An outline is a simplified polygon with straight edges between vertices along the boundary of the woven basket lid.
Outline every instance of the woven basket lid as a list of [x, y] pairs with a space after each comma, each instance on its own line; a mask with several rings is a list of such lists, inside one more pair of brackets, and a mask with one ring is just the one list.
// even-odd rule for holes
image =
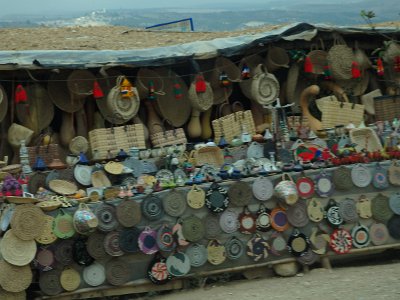
[[272, 183], [269, 178], [265, 177], [258, 177], [253, 181], [252, 190], [254, 195], [258, 200], [263, 201], [269, 200], [273, 195], [274, 191], [274, 188]]
[[45, 224], [45, 215], [40, 208], [32, 204], [23, 204], [17, 206], [12, 217], [11, 222], [11, 228], [13, 229], [13, 233], [19, 238], [23, 240], [32, 240], [39, 236], [41, 233]]
[[157, 237], [157, 231], [150, 228], [151, 227], [146, 227], [140, 234], [138, 239], [139, 247], [142, 252], [146, 254], [153, 254], [157, 252], [158, 252], [159, 248], [156, 241]]
[[57, 215], [54, 220], [52, 229], [54, 234], [59, 238], [64, 239], [70, 238], [71, 237], [75, 234], [75, 230], [73, 224], [73, 216], [61, 209], [60, 209]]
[[193, 243], [189, 245], [189, 246], [185, 251], [185, 252], [188, 257], [192, 267], [199, 267], [203, 265], [207, 262], [207, 250], [205, 246], [197, 243]]
[[189, 273], [191, 267], [191, 263], [189, 257], [183, 252], [176, 252], [168, 257], [166, 261], [167, 270], [171, 275], [176, 277], [180, 277], [184, 276]]
[[196, 92], [196, 80], [194, 80], [190, 85], [188, 91], [188, 96], [193, 109], [202, 112], [206, 111], [211, 108], [214, 103], [213, 104], [214, 95], [212, 87], [210, 83], [206, 81], [205, 86], [206, 84], [206, 88], [205, 92], [199, 93]]
[[332, 250], [338, 254], [343, 254], [347, 253], [351, 250], [352, 246], [352, 238], [351, 233], [344, 229], [335, 229], [333, 233], [330, 236], [330, 240], [329, 244]]
[[379, 194], [373, 198], [372, 201], [371, 206], [372, 214], [374, 219], [380, 222], [385, 223], [393, 216], [393, 212], [390, 207], [389, 202], [389, 198], [383, 194]]
[[[164, 93], [156, 95], [157, 101], [157, 106], [161, 116], [166, 120], [174, 127], [182, 127], [188, 120], [190, 116], [191, 112], [191, 103], [188, 96], [188, 89], [187, 85], [183, 79], [170, 69], [160, 68], [155, 71], [162, 76], [165, 84], [164, 87]], [[180, 94], [177, 95], [176, 85], [179, 85], [179, 90]]]
[[389, 205], [391, 209], [395, 214], [400, 215], [400, 193], [398, 192], [397, 192], [390, 195], [389, 200]]
[[157, 220], [161, 218], [164, 214], [164, 211], [162, 202], [160, 198], [154, 195], [150, 195], [148, 196], [142, 200], [141, 207], [142, 213], [144, 217], [150, 221]]
[[306, 226], [309, 222], [309, 219], [307, 213], [307, 207], [304, 201], [298, 201], [298, 202], [288, 208], [286, 212], [288, 221], [292, 226], [297, 227], [302, 227]]
[[33, 276], [30, 265], [20, 266], [15, 266], [10, 264], [3, 260], [0, 260], [0, 284], [2, 288], [6, 291], [16, 293], [21, 292], [27, 289], [30, 285], [32, 281]]
[[61, 272], [60, 279], [60, 283], [63, 289], [69, 292], [76, 290], [80, 286], [81, 282], [81, 277], [80, 273], [76, 270], [72, 268], [66, 268]]
[[206, 193], [206, 200], [205, 204], [207, 208], [211, 211], [215, 213], [219, 213], [222, 212], [228, 207], [229, 203], [229, 198], [225, 189], [216, 183], [212, 183], [209, 189]]
[[140, 251], [138, 241], [141, 232], [138, 228], [132, 227], [134, 228], [124, 228], [124, 229], [120, 231], [119, 240], [119, 245], [122, 251], [126, 252], [127, 253], [135, 253]]
[[82, 153], [86, 153], [88, 150], [89, 145], [88, 141], [85, 137], [81, 136], [76, 136], [70, 141], [69, 146], [69, 150], [70, 150], [72, 154], [79, 155], [82, 151]]
[[386, 244], [389, 238], [389, 232], [385, 224], [379, 223], [375, 223], [371, 225], [370, 230], [371, 243], [377, 246], [381, 245]]
[[62, 265], [68, 266], [69, 265], [73, 263], [73, 246], [74, 242], [71, 238], [67, 240], [63, 240], [57, 243], [55, 247], [55, 252], [54, 250], [56, 260]]
[[17, 292], [17, 293], [5, 291], [4, 289], [0, 288], [0, 299], [9, 300], [26, 300], [26, 291]]
[[104, 282], [106, 278], [105, 270], [104, 266], [97, 262], [95, 262], [89, 266], [85, 267], [82, 274], [84, 281], [89, 285], [95, 287], [99, 286], [104, 283]]
[[111, 284], [111, 285], [118, 286], [122, 285], [129, 281], [130, 278], [132, 273], [126, 261], [120, 258], [113, 258], [107, 262], [105, 266], [106, 278], [107, 282]]
[[224, 232], [229, 234], [238, 231], [239, 226], [238, 219], [238, 214], [234, 211], [230, 209], [226, 209], [220, 216], [219, 223], [221, 228]]
[[357, 212], [360, 218], [362, 218], [367, 219], [372, 217], [371, 204], [371, 200], [364, 195], [361, 195], [357, 201], [356, 204]]
[[104, 170], [108, 173], [114, 175], [119, 175], [123, 173], [123, 169], [124, 167], [122, 163], [118, 162], [111, 161], [104, 165]]
[[286, 211], [280, 208], [274, 208], [271, 212], [271, 225], [275, 230], [280, 232], [284, 231], [289, 228], [289, 224], [287, 218]]
[[104, 233], [99, 232], [95, 232], [90, 235], [89, 236], [86, 245], [87, 252], [88, 252], [90, 256], [96, 260], [102, 260], [108, 257], [108, 255], [104, 247], [104, 240], [106, 236]]
[[116, 216], [120, 224], [125, 227], [132, 227], [140, 223], [141, 219], [141, 211], [140, 204], [133, 200], [126, 199], [121, 202], [116, 208]]
[[226, 250], [224, 245], [220, 244], [217, 240], [213, 239], [208, 242], [207, 249], [207, 261], [213, 265], [219, 265], [223, 263], [226, 259]]
[[120, 238], [120, 232], [118, 231], [112, 231], [108, 233], [107, 234], [104, 239], [104, 249], [108, 255], [117, 257], [118, 256], [122, 256], [124, 253], [120, 246], [119, 240]]
[[243, 242], [239, 239], [237, 237], [233, 236], [227, 242], [226, 240], [225, 246], [227, 257], [232, 260], [234, 260], [238, 259], [244, 254], [245, 250], [245, 246]]
[[298, 257], [296, 257], [296, 259], [300, 264], [305, 265], [311, 265], [315, 263], [318, 259], [319, 257], [315, 252], [310, 249], [309, 249], [303, 253], [302, 256]]
[[339, 204], [339, 213], [345, 222], [352, 223], [353, 223], [357, 222], [359, 218], [355, 201], [351, 198], [347, 198], [342, 200]]
[[362, 188], [366, 187], [371, 183], [372, 179], [372, 175], [369, 168], [363, 165], [359, 164], [355, 166], [354, 165], [351, 171], [351, 177], [354, 185]]
[[391, 237], [392, 237], [397, 240], [399, 240], [400, 238], [400, 216], [396, 215], [393, 215], [389, 220], [387, 224], [388, 231]]
[[111, 183], [106, 174], [103, 170], [98, 170], [91, 173], [91, 180], [93, 187], [101, 188], [106, 187], [111, 187], [112, 184]]
[[85, 96], [76, 96], [71, 94], [66, 83], [66, 81], [70, 73], [71, 72], [65, 72], [61, 71], [60, 73], [51, 73], [48, 83], [48, 93], [52, 101], [57, 107], [63, 111], [70, 113], [76, 112], [82, 108], [85, 102], [86, 98]]
[[42, 130], [49, 126], [53, 119], [54, 115], [54, 106], [47, 91], [44, 87], [39, 84], [34, 84], [26, 87], [25, 89], [27, 96], [27, 100], [25, 103], [16, 105], [16, 111], [17, 117], [20, 122], [20, 124], [32, 130], [37, 134]]
[[35, 238], [36, 242], [45, 245], [51, 244], [57, 240], [57, 236], [55, 235], [53, 231], [53, 227], [54, 217], [50, 216], [51, 215], [46, 215], [45, 218], [45, 223], [41, 232], [39, 236]]
[[54, 267], [56, 263], [54, 253], [52, 250], [52, 247], [40, 247], [37, 252], [34, 261], [34, 266], [41, 271], [48, 271], [54, 269]]
[[101, 203], [96, 207], [95, 211], [96, 217], [97, 217], [99, 222], [98, 227], [99, 230], [107, 232], [115, 230], [118, 226], [118, 221], [116, 217], [116, 210], [114, 206], [114, 205], [107, 203]]
[[51, 180], [49, 183], [49, 188], [53, 191], [58, 194], [65, 195], [71, 195], [76, 193], [78, 189], [78, 188], [75, 183], [65, 180], [55, 179], [57, 180]]
[[228, 190], [228, 196], [230, 201], [234, 206], [241, 207], [249, 204], [252, 199], [252, 190], [251, 186], [247, 183], [243, 181], [237, 181], [230, 186]]
[[80, 184], [84, 186], [88, 186], [92, 184], [91, 177], [91, 175], [93, 168], [92, 166], [82, 165], [76, 164], [74, 168], [74, 177], [76, 181]]
[[353, 184], [351, 174], [351, 169], [347, 167], [343, 166], [340, 166], [333, 172], [332, 179], [336, 189], [339, 190], [343, 191], [347, 191], [353, 188]]
[[94, 259], [91, 257], [86, 248], [87, 238], [83, 236], [80, 236], [76, 239], [75, 239], [73, 244], [72, 251], [73, 260], [79, 265], [83, 266], [87, 266], [93, 263]]
[[7, 113], [8, 109], [8, 98], [3, 86], [1, 84], [0, 86], [0, 123], [4, 119]]
[[4, 260], [13, 265], [19, 266], [23, 266], [28, 264], [34, 259], [37, 249], [36, 244], [34, 240], [22, 240], [15, 235], [13, 229], [9, 229], [5, 234], [1, 242], [0, 249]]
[[94, 75], [89, 71], [84, 69], [80, 69], [82, 70], [73, 70], [68, 76], [67, 81], [67, 85], [70, 92], [76, 95], [82, 95], [86, 96], [91, 95], [93, 94], [93, 90], [94, 82], [96, 79]]
[[357, 248], [363, 248], [368, 246], [370, 242], [370, 236], [368, 227], [359, 224], [359, 225], [354, 226], [351, 232], [352, 237], [353, 241], [353, 246]]
[[204, 220], [205, 228], [205, 237], [208, 239], [212, 239], [218, 237], [222, 231], [222, 230], [219, 224], [219, 219], [217, 216], [211, 215], [207, 215]]
[[[32, 174], [31, 174], [29, 178], [28, 185], [28, 189], [29, 193], [36, 194], [39, 188], [42, 187], [46, 187], [46, 180], [47, 176], [46, 173], [42, 172], [36, 172]], [[52, 173], [51, 171], [49, 174]]]
[[194, 209], [198, 209], [202, 208], [205, 204], [205, 191], [200, 187], [196, 185], [193, 185], [189, 192], [187, 194], [186, 199], [187, 197], [187, 202], [190, 207]]
[[204, 237], [205, 233], [205, 228], [203, 222], [199, 217], [192, 215], [193, 216], [186, 217], [182, 222], [182, 232], [185, 239], [190, 242], [196, 242], [200, 240]]
[[157, 234], [157, 244], [160, 249], [160, 251], [167, 252], [174, 250], [176, 247], [176, 243], [172, 227], [166, 224], [164, 224], [158, 229]]
[[174, 189], [172, 190], [171, 190], [164, 196], [163, 201], [163, 207], [164, 209], [167, 214], [173, 217], [178, 217], [184, 214], [185, 211], [187, 207], [186, 196], [183, 192], [175, 189]]
[[268, 73], [262, 64], [259, 64], [256, 68], [256, 73], [252, 79], [251, 86], [251, 91], [252, 99], [262, 105], [268, 105], [274, 102], [279, 95], [280, 89], [279, 81], [277, 79], [272, 73]]
[[267, 258], [268, 256], [268, 251], [270, 247], [267, 241], [259, 235], [257, 233], [255, 236], [250, 239], [247, 243], [247, 245], [246, 252], [248, 256], [256, 262]]

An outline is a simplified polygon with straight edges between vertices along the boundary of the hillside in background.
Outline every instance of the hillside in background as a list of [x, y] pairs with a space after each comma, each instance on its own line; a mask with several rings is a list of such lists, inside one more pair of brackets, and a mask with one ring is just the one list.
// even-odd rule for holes
[[352, 25], [364, 23], [360, 15], [361, 10], [372, 10], [378, 16], [372, 20], [376, 22], [382, 22], [400, 19], [399, 12], [398, 0], [385, 0], [379, 1], [375, 0], [357, 1], [353, 0], [347, 1], [338, 0], [334, 3], [328, 3], [315, 0], [299, 0], [288, 2], [274, 0], [265, 0], [265, 5], [257, 1], [253, 5], [233, 4], [228, 7], [216, 4], [208, 5], [206, 9], [194, 6], [189, 9], [176, 8], [150, 9], [104, 9], [99, 11], [89, 12], [60, 13], [46, 16], [38, 14], [30, 15], [13, 15], [3, 16], [0, 20], [0, 27], [25, 27], [48, 26], [90, 26], [113, 25], [141, 28], [157, 24], [192, 17], [196, 31], [229, 31], [267, 24], [278, 24], [292, 22], [299, 22], [320, 23], [340, 25]]

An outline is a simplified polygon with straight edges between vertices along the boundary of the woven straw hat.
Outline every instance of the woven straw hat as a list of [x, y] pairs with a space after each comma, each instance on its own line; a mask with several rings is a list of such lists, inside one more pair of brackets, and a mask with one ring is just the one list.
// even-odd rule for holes
[[89, 236], [87, 241], [86, 248], [90, 256], [94, 258], [96, 260], [102, 260], [108, 257], [109, 256], [106, 252], [104, 248], [104, 240], [106, 235], [103, 233], [97, 232], [95, 232], [90, 235]]
[[53, 191], [58, 194], [65, 195], [71, 195], [76, 193], [78, 189], [75, 183], [64, 180], [56, 179], [55, 180], [51, 180], [49, 183], [49, 188]]
[[174, 189], [170, 191], [169, 191], [165, 197], [163, 199], [163, 207], [166, 213], [171, 216], [174, 217], [178, 217], [184, 214], [185, 211], [187, 207], [187, 204], [185, 194], [181, 191]]
[[337, 34], [334, 38], [334, 45], [329, 49], [327, 58], [328, 62], [331, 67], [332, 73], [333, 78], [339, 80], [348, 80], [352, 78], [352, 63], [356, 60], [352, 49], [346, 45], [344, 40]]
[[237, 181], [230, 186], [228, 190], [228, 196], [230, 201], [234, 206], [241, 207], [249, 204], [252, 199], [252, 190], [251, 186], [247, 183], [243, 181]]
[[123, 164], [118, 162], [111, 161], [104, 165], [105, 172], [106, 171], [111, 174], [115, 175], [119, 175], [122, 174], [123, 170]]
[[322, 49], [315, 49], [315, 48], [310, 51], [307, 56], [309, 57], [313, 67], [312, 72], [314, 74], [321, 75], [319, 74], [324, 74], [324, 67], [329, 64], [327, 58], [328, 54], [324, 49], [323, 51], [324, 46], [322, 44]]
[[27, 240], [29, 241], [19, 239], [14, 233], [12, 229], [9, 229], [5, 234], [1, 242], [0, 248], [3, 258], [9, 263], [16, 266], [23, 266], [28, 264], [34, 259], [37, 249], [36, 244], [34, 240]]
[[21, 140], [25, 140], [25, 143], [28, 144], [30, 143], [34, 133], [34, 131], [24, 126], [14, 123], [9, 127], [8, 132], [7, 139], [11, 146], [16, 147], [20, 147], [21, 145]]
[[8, 263], [2, 260], [0, 263], [0, 284], [3, 289], [7, 291], [16, 293], [24, 291], [28, 288], [32, 281], [33, 276], [30, 265], [20, 266], [15, 266]]
[[239, 84], [242, 92], [247, 98], [252, 99], [251, 91], [252, 79], [255, 74], [255, 70], [258, 65], [263, 63], [264, 62], [262, 57], [258, 55], [251, 55], [242, 58], [239, 64], [239, 69], [241, 70], [246, 64], [250, 71], [250, 77], [249, 79], [240, 81]]
[[76, 95], [83, 96], [93, 95], [93, 89], [94, 83], [96, 79], [95, 77], [90, 71], [86, 70], [73, 70], [68, 76], [67, 81], [67, 85], [70, 92]]
[[4, 289], [0, 288], [0, 299], [9, 300], [26, 300], [26, 291], [17, 292], [17, 293], [5, 291]]
[[107, 282], [111, 284], [112, 285], [119, 286], [124, 284], [129, 281], [129, 280], [131, 276], [131, 271], [127, 262], [120, 258], [114, 258], [112, 259], [106, 263], [105, 269]]
[[46, 89], [42, 86], [38, 84], [34, 84], [26, 87], [27, 99], [26, 103], [16, 105], [16, 111], [17, 117], [21, 124], [29, 128], [37, 133], [49, 126], [53, 119], [54, 115], [54, 106], [52, 102]]
[[46, 245], [50, 244], [57, 240], [57, 236], [54, 233], [52, 228], [53, 228], [54, 217], [50, 216], [51, 215], [47, 215], [43, 218], [45, 218], [45, 222], [42, 230], [39, 236], [35, 238], [36, 241], [41, 244]]
[[151, 81], [154, 86], [155, 94], [158, 95], [163, 94], [166, 87], [163, 77], [158, 71], [147, 68], [140, 68], [138, 72], [136, 77], [137, 79], [135, 83], [141, 99], [143, 100], [148, 98], [149, 92], [150, 82], [151, 84]]
[[[157, 101], [157, 107], [159, 111], [161, 116], [166, 120], [174, 127], [182, 127], [187, 121], [190, 117], [191, 111], [191, 103], [188, 96], [188, 89], [187, 85], [181, 77], [176, 74], [176, 73], [169, 69], [160, 68], [155, 71], [162, 76], [165, 83], [164, 92], [156, 97]], [[177, 92], [175, 85], [179, 85], [179, 95], [176, 94]]]
[[63, 290], [63, 289], [60, 282], [60, 271], [58, 270], [50, 270], [52, 271], [42, 272], [40, 275], [39, 282], [39, 286], [42, 292], [47, 295], [54, 296], [60, 294]]
[[393, 41], [389, 41], [383, 55], [383, 59], [386, 63], [391, 64], [392, 64], [395, 57], [400, 55], [400, 46], [397, 42]]
[[32, 204], [23, 204], [17, 206], [12, 217], [11, 222], [11, 228], [13, 229], [13, 233], [19, 238], [23, 240], [32, 240], [41, 235], [41, 233], [45, 224], [45, 215], [40, 208]]
[[385, 223], [393, 216], [393, 212], [390, 207], [389, 202], [389, 198], [386, 196], [382, 194], [378, 194], [377, 196], [372, 199], [371, 207], [372, 213], [374, 219], [380, 222]]
[[183, 220], [182, 225], [182, 231], [183, 235], [187, 241], [194, 242], [201, 240], [204, 237], [205, 233], [205, 228], [202, 220], [199, 218], [193, 215], [188, 217]]
[[205, 92], [199, 93], [196, 92], [196, 80], [195, 80], [189, 85], [188, 96], [190, 101], [193, 109], [195, 109], [198, 111], [203, 112], [208, 110], [215, 103], [213, 102], [214, 96], [212, 87], [210, 83], [206, 81], [206, 88]]
[[252, 97], [251, 99], [257, 102], [262, 105], [266, 105], [270, 104], [276, 100], [279, 95], [280, 89], [279, 83], [275, 76], [271, 73], [268, 73], [264, 66], [260, 64], [255, 68], [255, 73], [252, 80], [250, 93]]
[[283, 68], [288, 68], [289, 60], [290, 60], [288, 55], [285, 49], [280, 47], [273, 46], [268, 49], [267, 57], [266, 58], [266, 66], [270, 72], [273, 72], [280, 68], [285, 67]]
[[370, 79], [370, 74], [367, 70], [362, 70], [361, 73], [361, 77], [359, 78], [344, 80], [336, 80], [336, 84], [337, 83], [342, 87], [344, 91], [347, 95], [360, 96], [364, 94], [368, 87], [368, 86]]
[[7, 113], [8, 109], [8, 98], [3, 86], [1, 84], [0, 86], [0, 123], [4, 119]]
[[79, 155], [82, 151], [82, 153], [86, 153], [88, 151], [88, 147], [89, 147], [88, 141], [85, 137], [81, 136], [76, 136], [70, 141], [69, 146], [69, 150], [70, 150], [72, 154]]
[[81, 283], [81, 278], [80, 274], [77, 270], [68, 267], [62, 271], [60, 277], [60, 283], [63, 289], [69, 292], [76, 290], [80, 285]]
[[63, 111], [70, 113], [76, 112], [80, 110], [83, 106], [86, 99], [86, 95], [75, 95], [71, 93], [69, 89], [67, 84], [67, 80], [70, 74], [70, 71], [62, 71], [59, 73], [52, 73], [49, 79], [48, 84], [48, 93], [54, 105]]
[[111, 183], [106, 174], [103, 170], [98, 170], [91, 173], [91, 179], [93, 187], [100, 188], [107, 187], [111, 187]]
[[141, 222], [141, 213], [140, 204], [133, 200], [125, 199], [127, 200], [122, 201], [116, 208], [116, 216], [120, 224], [125, 227], [132, 227]]

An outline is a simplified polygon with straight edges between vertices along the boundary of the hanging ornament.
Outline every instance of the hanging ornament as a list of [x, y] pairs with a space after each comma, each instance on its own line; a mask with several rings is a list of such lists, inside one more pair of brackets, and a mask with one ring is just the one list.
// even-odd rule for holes
[[329, 65], [325, 65], [323, 68], [324, 72], [324, 79], [326, 80], [330, 80], [332, 79], [332, 75], [331, 68]]
[[93, 88], [93, 97], [96, 99], [103, 98], [104, 96], [104, 94], [100, 86], [97, 81], [94, 81]]
[[309, 56], [307, 56], [305, 57], [304, 66], [304, 72], [307, 73], [312, 73], [313, 71], [313, 65]]
[[156, 100], [155, 90], [154, 81], [150, 80], [148, 86], [148, 92], [149, 90], [148, 96], [148, 100], [150, 100], [152, 101]]
[[358, 63], [354, 61], [352, 63], [352, 78], [355, 79], [359, 79], [361, 76], [361, 71]]
[[383, 62], [381, 58], [378, 58], [377, 61], [377, 75], [379, 76], [383, 76], [384, 74], [384, 69]]
[[241, 72], [241, 79], [244, 80], [250, 79], [251, 75], [250, 77], [250, 68], [246, 65], [248, 64], [243, 64], [243, 66]]
[[120, 85], [120, 93], [123, 98], [130, 98], [135, 95], [134, 94], [133, 87], [129, 80], [125, 77], [124, 78], [121, 84]]
[[223, 87], [229, 87], [231, 85], [231, 81], [229, 79], [227, 75], [224, 71], [222, 71], [219, 76], [220, 86]]
[[27, 94], [24, 88], [20, 83], [19, 85], [17, 85], [15, 92], [15, 103], [26, 103], [27, 101]]
[[182, 97], [183, 99], [183, 94], [181, 85], [180, 84], [176, 79], [174, 82], [173, 89], [174, 95], [177, 100], [181, 99]]
[[203, 75], [199, 74], [196, 78], [196, 86], [195, 86], [197, 94], [198, 93], [202, 93], [206, 92], [206, 83], [204, 79]]
[[400, 72], [400, 55], [399, 55], [395, 57], [394, 60], [394, 68], [395, 72]]

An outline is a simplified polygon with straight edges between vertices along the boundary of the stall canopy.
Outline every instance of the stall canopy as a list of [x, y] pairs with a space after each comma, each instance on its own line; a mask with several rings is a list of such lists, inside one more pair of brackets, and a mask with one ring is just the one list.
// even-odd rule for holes
[[264, 46], [269, 43], [280, 41], [293, 41], [297, 40], [310, 41], [320, 32], [331, 32], [335, 31], [345, 35], [368, 35], [375, 36], [384, 34], [388, 35], [399, 34], [398, 28], [394, 27], [334, 27], [322, 24], [314, 25], [306, 23], [295, 23], [260, 33], [256, 34], [214, 39], [205, 41], [197, 41], [170, 46], [127, 50], [32, 50], [10, 51], [0, 51], [0, 69], [27, 69], [50, 68], [85, 68], [107, 66], [118, 66], [127, 65], [140, 67], [145, 66], [157, 66], [174, 64], [185, 61], [189, 58], [200, 59], [208, 59], [220, 55], [228, 57], [242, 55], [250, 49]]

